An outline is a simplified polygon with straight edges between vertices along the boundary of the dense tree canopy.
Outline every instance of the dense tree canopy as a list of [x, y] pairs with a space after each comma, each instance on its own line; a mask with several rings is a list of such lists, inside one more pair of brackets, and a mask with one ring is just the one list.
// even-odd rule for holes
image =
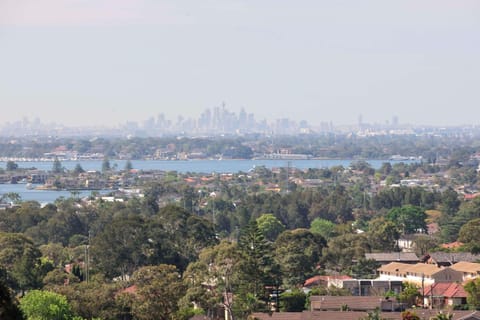
[[312, 233], [306, 229], [285, 230], [275, 241], [275, 261], [280, 267], [284, 285], [293, 286], [303, 284], [304, 280], [311, 276], [320, 261], [322, 254], [322, 250], [326, 245], [325, 239], [319, 235]]
[[162, 264], [155, 266], [148, 266], [140, 268], [133, 273], [133, 281], [137, 287], [133, 298], [132, 313], [136, 319], [143, 320], [153, 320], [160, 319], [165, 320], [172, 319], [172, 315], [179, 309], [177, 303], [184, 294], [185, 289], [181, 279], [181, 276], [175, 266]]
[[31, 290], [20, 300], [20, 307], [27, 320], [50, 320], [54, 319], [63, 320], [70, 320], [74, 317], [70, 306], [65, 296], [53, 292], [37, 290]]
[[463, 225], [460, 229], [458, 240], [466, 244], [468, 248], [476, 253], [480, 253], [480, 217], [469, 221]]
[[0, 280], [0, 319], [23, 320], [22, 314], [20, 310], [15, 302], [13, 296], [12, 298], [12, 293], [2, 280]]
[[[480, 217], [480, 198], [465, 201], [446, 177], [451, 176], [465, 184], [465, 192], [478, 188], [476, 170], [478, 163], [468, 157], [474, 150], [460, 146], [453, 148], [457, 141], [442, 145], [434, 138], [414, 141], [429, 158], [423, 163], [385, 163], [377, 171], [364, 161], [353, 161], [350, 166], [308, 169], [255, 167], [250, 172], [227, 175], [133, 170], [130, 160], [120, 170], [108, 161], [121, 154], [123, 158], [140, 159], [148, 155], [170, 151], [187, 152], [200, 149], [209, 155], [229, 157], [249, 157], [271, 147], [270, 142], [230, 138], [218, 139], [206, 137], [197, 139], [165, 137], [161, 139], [80, 139], [60, 142], [68, 150], [103, 150], [105, 157], [97, 177], [127, 187], [131, 181], [143, 194], [117, 193], [109, 194], [117, 201], [109, 202], [93, 193], [89, 198], [81, 199], [74, 193], [45, 206], [33, 201], [25, 201], [11, 193], [0, 195], [4, 205], [8, 203], [0, 216], [0, 254], [1, 276], [15, 293], [40, 288], [61, 294], [68, 299], [72, 314], [88, 319], [96, 317], [103, 318], [148, 319], [157, 313], [166, 318], [183, 318], [193, 313], [193, 304], [210, 317], [216, 315], [222, 305], [232, 316], [243, 318], [250, 312], [268, 310], [271, 291], [291, 289], [303, 284], [308, 277], [318, 274], [345, 274], [365, 278], [372, 277], [378, 264], [364, 259], [364, 253], [396, 250], [395, 242], [402, 233], [426, 232], [426, 221], [439, 223], [443, 241], [459, 239], [467, 244], [467, 249], [477, 253], [477, 221]], [[393, 139], [381, 137], [363, 140], [360, 148], [351, 138], [326, 135], [314, 140], [305, 137], [287, 138], [278, 145], [317, 156], [330, 155], [354, 155], [375, 156], [413, 151], [413, 141], [407, 138]], [[51, 170], [56, 181], [78, 178], [84, 172], [79, 163], [73, 171], [64, 170], [56, 160]], [[436, 237], [424, 234], [415, 239], [415, 250], [423, 256], [439, 244]], [[431, 175], [428, 188], [402, 185], [412, 176], [422, 177], [441, 170], [445, 174]], [[296, 294], [284, 294], [284, 308], [291, 310], [303, 309], [303, 298]], [[26, 170], [7, 162], [6, 177], [23, 178]], [[446, 168], [437, 164], [437, 156], [451, 154], [452, 158]], [[0, 142], [0, 147], [19, 153], [30, 151]], [[56, 140], [48, 144], [54, 148]]]
[[6, 283], [12, 288], [23, 291], [29, 289], [38, 288], [41, 284], [42, 271], [40, 261], [41, 253], [31, 240], [20, 234], [4, 233], [0, 233], [0, 265], [4, 273]]
[[285, 226], [272, 214], [262, 214], [256, 221], [260, 230], [265, 238], [273, 243], [280, 234], [285, 230]]
[[426, 232], [426, 220], [427, 216], [423, 208], [410, 205], [405, 205], [401, 207], [397, 207], [392, 209], [387, 213], [386, 218], [391, 221], [398, 225], [400, 232], [404, 234], [411, 234], [421, 232]]

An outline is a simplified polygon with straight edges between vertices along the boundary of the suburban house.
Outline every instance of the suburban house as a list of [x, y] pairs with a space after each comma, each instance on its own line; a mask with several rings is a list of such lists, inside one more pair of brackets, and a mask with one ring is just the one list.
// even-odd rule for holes
[[368, 260], [374, 260], [382, 265], [387, 264], [391, 262], [398, 262], [412, 264], [418, 263], [420, 261], [416, 254], [412, 252], [388, 252], [384, 253], [365, 253], [365, 258]]
[[458, 305], [466, 305], [467, 294], [462, 285], [457, 283], [436, 283], [419, 290], [424, 290], [420, 293], [423, 295], [424, 305], [425, 307], [436, 308], [452, 307]]
[[377, 269], [379, 273], [379, 279], [386, 280], [396, 280], [410, 282], [419, 285], [428, 285], [440, 282], [461, 282], [463, 278], [462, 272], [452, 269], [451, 267], [441, 268], [435, 265], [418, 263], [413, 265], [402, 263], [393, 262], [389, 264], [384, 265]]
[[461, 261], [451, 266], [450, 268], [457, 271], [462, 273], [463, 279], [462, 277], [462, 281], [467, 281], [476, 278], [480, 275], [480, 263], [475, 263], [471, 262]]

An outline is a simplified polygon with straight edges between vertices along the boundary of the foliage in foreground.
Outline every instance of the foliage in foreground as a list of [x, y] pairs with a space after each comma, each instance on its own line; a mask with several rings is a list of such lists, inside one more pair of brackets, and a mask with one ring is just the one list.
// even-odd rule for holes
[[31, 290], [20, 301], [20, 307], [27, 320], [73, 320], [73, 314], [70, 306], [65, 296], [53, 292], [37, 290]]

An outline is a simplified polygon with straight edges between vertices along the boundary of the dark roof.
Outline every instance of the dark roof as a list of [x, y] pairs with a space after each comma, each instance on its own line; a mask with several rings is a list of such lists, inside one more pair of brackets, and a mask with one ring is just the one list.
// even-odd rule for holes
[[396, 261], [400, 262], [404, 261], [413, 262], [418, 262], [419, 260], [418, 256], [415, 253], [411, 252], [390, 252], [386, 253], [365, 253], [365, 258], [368, 259], [372, 259], [379, 262], [391, 262]]
[[480, 260], [480, 256], [478, 255], [474, 255], [468, 252], [434, 252], [429, 254], [431, 261], [432, 259], [435, 263], [439, 263], [446, 264], [444, 263], [453, 264], [461, 261], [470, 262], [475, 262], [479, 260]]
[[382, 299], [382, 297], [374, 296], [310, 296], [311, 308], [313, 310], [341, 310], [343, 306], [347, 306], [349, 310], [358, 311], [375, 310], [376, 308], [380, 308]]

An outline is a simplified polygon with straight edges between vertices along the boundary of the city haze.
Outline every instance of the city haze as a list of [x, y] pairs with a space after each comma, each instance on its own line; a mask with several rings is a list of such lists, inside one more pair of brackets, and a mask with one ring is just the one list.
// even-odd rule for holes
[[243, 108], [260, 119], [289, 118], [296, 121], [306, 120], [314, 126], [327, 121], [335, 124], [384, 123], [395, 118], [402, 123], [445, 126], [479, 123], [480, 115], [480, 41], [480, 3], [476, 1], [279, 1], [205, 1], [61, 0], [3, 0], [0, 4], [0, 103], [2, 109], [1, 123], [17, 121], [25, 117], [75, 126], [105, 125], [112, 126], [129, 121], [140, 121], [163, 114], [174, 121], [178, 116], [198, 118], [205, 109], [222, 106], [225, 101], [228, 109], [238, 113]]

